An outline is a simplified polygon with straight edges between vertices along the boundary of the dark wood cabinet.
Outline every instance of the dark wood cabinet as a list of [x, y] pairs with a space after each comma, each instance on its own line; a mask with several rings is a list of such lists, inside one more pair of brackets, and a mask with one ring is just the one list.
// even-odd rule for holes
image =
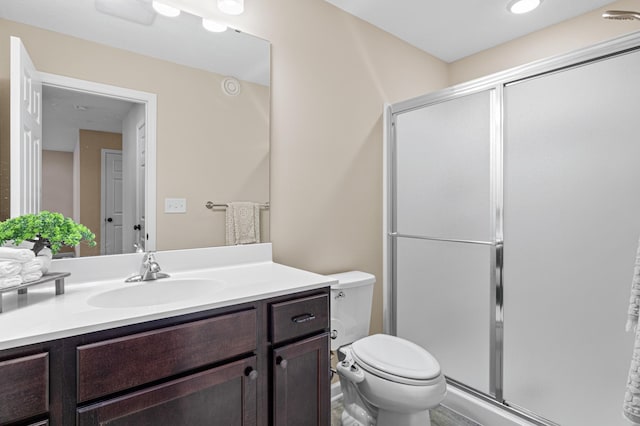
[[216, 426], [329, 425], [329, 346], [327, 334], [329, 326], [328, 287], [215, 309], [166, 318], [0, 351], [0, 425], [23, 426], [120, 425]]
[[330, 384], [328, 327], [330, 318], [328, 294], [324, 293], [274, 303], [270, 304], [270, 333], [272, 345], [271, 363], [272, 381], [272, 423], [276, 426], [329, 426], [330, 418]]
[[38, 354], [10, 359], [0, 362], [0, 424], [4, 425], [34, 417], [44, 415], [49, 411], [49, 357], [47, 352]]
[[330, 426], [330, 399], [329, 341], [328, 332], [316, 336], [282, 346], [273, 350], [272, 366], [273, 376], [273, 423], [277, 426], [313, 425], [324, 426]]
[[257, 387], [256, 356], [248, 358], [157, 385], [78, 409], [77, 424], [81, 426], [98, 425], [125, 426], [131, 425], [142, 426], [172, 425], [207, 426], [215, 425], [226, 426], [256, 426], [258, 413], [256, 409]]

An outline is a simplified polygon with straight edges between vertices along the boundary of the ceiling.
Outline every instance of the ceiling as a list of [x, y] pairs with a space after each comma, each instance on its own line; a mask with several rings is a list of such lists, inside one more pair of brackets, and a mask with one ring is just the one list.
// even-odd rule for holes
[[544, 0], [539, 8], [528, 14], [514, 15], [506, 10], [507, 0], [324, 0], [404, 40], [410, 44], [446, 62], [452, 62], [473, 54], [509, 41], [549, 26], [611, 4], [612, 0]]

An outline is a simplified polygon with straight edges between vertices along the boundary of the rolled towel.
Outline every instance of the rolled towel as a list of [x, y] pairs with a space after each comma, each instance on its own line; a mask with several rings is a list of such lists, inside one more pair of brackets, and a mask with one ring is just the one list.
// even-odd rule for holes
[[21, 272], [22, 265], [20, 262], [7, 260], [0, 260], [0, 278], [4, 278], [16, 275]]
[[23, 279], [21, 275], [15, 275], [13, 276], [4, 278], [0, 278], [0, 288], [5, 288], [17, 286], [23, 283]]
[[0, 247], [0, 259], [5, 260], [12, 260], [20, 262], [27, 262], [34, 259], [35, 255], [33, 251], [28, 249], [15, 248], [7, 247]]
[[43, 267], [44, 263], [44, 259], [38, 255], [36, 258], [30, 261], [20, 264], [21, 268], [20, 273], [24, 275], [25, 274], [36, 272], [42, 272]]
[[33, 272], [20, 274], [24, 283], [28, 283], [40, 279], [43, 275], [41, 271], [35, 271], [37, 272]]

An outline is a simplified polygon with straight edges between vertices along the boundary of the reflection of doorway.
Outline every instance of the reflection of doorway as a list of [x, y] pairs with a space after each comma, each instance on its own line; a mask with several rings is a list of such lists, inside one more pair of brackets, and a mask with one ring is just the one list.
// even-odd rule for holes
[[[65, 88], [54, 87], [43, 84], [43, 127], [42, 159], [43, 173], [46, 169], [50, 177], [55, 173], [59, 176], [67, 175], [72, 180], [71, 187], [64, 191], [49, 184], [49, 180], [43, 180], [41, 209], [45, 210], [58, 211], [89, 227], [96, 235], [97, 246], [93, 248], [83, 246], [78, 254], [84, 256], [90, 255], [123, 253], [123, 249], [133, 252], [133, 240], [125, 241], [123, 235], [123, 211], [119, 215], [117, 224], [107, 222], [109, 215], [105, 216], [105, 206], [101, 197], [102, 191], [101, 175], [106, 172], [101, 154], [102, 149], [116, 149], [122, 151], [135, 153], [135, 146], [127, 151], [125, 145], [132, 142], [136, 136], [126, 136], [136, 131], [125, 124], [129, 116], [139, 105], [134, 103]], [[118, 204], [121, 212], [125, 203], [124, 197], [127, 191], [135, 195], [136, 163], [122, 163], [127, 158], [121, 154], [119, 179], [132, 182], [124, 187], [125, 193], [118, 191], [118, 201], [113, 198], [114, 192], [109, 192], [109, 210], [113, 209], [114, 203]], [[49, 159], [59, 157], [66, 154], [74, 159], [71, 169], [55, 168], [49, 164]], [[122, 164], [127, 164], [130, 170], [122, 170]], [[78, 169], [74, 180], [73, 169]]]
[[[20, 133], [23, 114], [20, 109], [21, 95], [21, 88], [41, 84], [44, 91], [55, 92], [71, 97], [77, 96], [123, 103], [127, 105], [128, 113], [118, 130], [122, 135], [124, 188], [128, 188], [129, 195], [123, 195], [123, 230], [122, 235], [123, 247], [122, 252], [132, 252], [135, 239], [134, 224], [140, 223], [138, 211], [143, 211], [146, 229], [144, 243], [148, 250], [155, 250], [155, 208], [149, 209], [147, 205], [155, 207], [155, 144], [156, 96], [149, 93], [41, 72], [31, 66], [27, 74], [13, 64], [22, 64], [29, 56], [18, 38], [12, 37], [11, 42], [11, 194], [11, 215], [16, 216], [27, 212], [24, 203], [18, 201], [30, 194], [39, 201], [41, 197], [42, 184], [37, 173], [41, 171], [40, 163], [41, 147], [54, 138], [49, 136], [43, 128], [43, 144], [38, 144], [37, 162], [31, 161], [26, 150], [21, 149], [21, 143], [24, 139]], [[73, 183], [71, 194], [72, 203], [71, 214], [64, 214], [71, 217], [80, 222], [79, 183], [83, 181], [77, 165], [80, 161], [79, 148], [79, 136], [68, 138], [75, 144], [73, 149], [71, 178]], [[136, 168], [139, 162], [138, 153], [138, 132], [141, 121], [144, 125], [144, 177], [142, 181]], [[74, 100], [69, 105], [78, 113], [93, 112], [86, 102]], [[86, 128], [95, 128], [106, 116], [104, 115], [96, 119], [88, 120], [83, 125], [75, 125], [75, 130]], [[63, 109], [62, 102], [58, 102], [51, 106], [53, 111]], [[46, 125], [47, 119], [53, 117], [52, 113], [46, 114], [44, 110], [42, 124]], [[136, 185], [141, 182], [147, 189], [136, 191]], [[101, 226], [99, 222], [93, 229], [99, 235]], [[38, 101], [35, 105], [40, 105], [41, 98], [37, 93], [33, 98]], [[141, 210], [137, 205], [139, 196], [143, 197]], [[24, 167], [36, 163], [38, 167]], [[59, 206], [52, 209], [59, 212]]]

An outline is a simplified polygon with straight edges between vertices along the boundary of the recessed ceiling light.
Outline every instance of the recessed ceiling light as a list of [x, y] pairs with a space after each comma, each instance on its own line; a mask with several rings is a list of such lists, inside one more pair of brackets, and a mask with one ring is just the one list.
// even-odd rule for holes
[[156, 1], [155, 0], [152, 2], [152, 6], [155, 11], [160, 14], [169, 17], [175, 17], [179, 16], [181, 11], [177, 8], [169, 5], [162, 2]]
[[537, 8], [542, 2], [542, 0], [511, 0], [506, 7], [508, 11], [514, 14], [522, 14], [530, 12]]
[[217, 0], [217, 5], [219, 10], [225, 14], [234, 15], [239, 15], [243, 13], [244, 9], [244, 0]]

